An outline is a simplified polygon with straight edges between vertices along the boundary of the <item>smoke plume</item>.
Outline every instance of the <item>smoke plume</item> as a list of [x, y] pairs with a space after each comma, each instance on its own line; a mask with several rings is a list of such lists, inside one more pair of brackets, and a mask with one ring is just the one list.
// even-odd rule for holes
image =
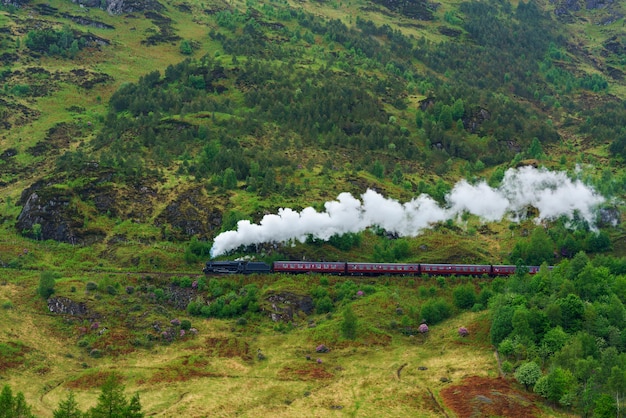
[[514, 221], [522, 220], [528, 207], [532, 206], [538, 210], [537, 222], [554, 219], [564, 216], [571, 220], [576, 216], [587, 221], [590, 225], [594, 225], [594, 211], [605, 199], [579, 180], [572, 180], [563, 172], [553, 172], [528, 166], [507, 170], [500, 186], [494, 189], [484, 182], [471, 184], [464, 180], [459, 181], [445, 198], [447, 204], [442, 206], [425, 193], [405, 203], [387, 198], [372, 190], [367, 190], [358, 200], [349, 193], [342, 193], [333, 201], [326, 202], [324, 213], [308, 207], [299, 212], [286, 208], [279, 209], [277, 214], [265, 215], [257, 225], [245, 220], [239, 221], [236, 230], [221, 233], [215, 238], [211, 253], [215, 257], [244, 245], [274, 242], [305, 241], [309, 235], [325, 241], [335, 234], [362, 231], [374, 225], [402, 236], [417, 236], [425, 229], [430, 228], [436, 223], [456, 218], [466, 212], [475, 215], [485, 222], [493, 222], [508, 218]]

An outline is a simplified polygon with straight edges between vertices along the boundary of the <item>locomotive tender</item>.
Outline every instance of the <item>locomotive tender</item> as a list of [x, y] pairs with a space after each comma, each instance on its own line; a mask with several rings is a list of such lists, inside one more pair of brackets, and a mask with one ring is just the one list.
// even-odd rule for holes
[[[518, 268], [514, 265], [487, 265], [453, 264], [401, 263], [378, 263], [344, 262], [298, 261], [277, 261], [270, 264], [262, 262], [240, 261], [208, 261], [203, 269], [204, 274], [240, 274], [289, 273], [293, 274], [314, 273], [337, 275], [364, 276], [397, 275], [427, 275], [500, 276], [508, 276], [514, 274]], [[530, 274], [536, 274], [541, 266], [525, 266]]]

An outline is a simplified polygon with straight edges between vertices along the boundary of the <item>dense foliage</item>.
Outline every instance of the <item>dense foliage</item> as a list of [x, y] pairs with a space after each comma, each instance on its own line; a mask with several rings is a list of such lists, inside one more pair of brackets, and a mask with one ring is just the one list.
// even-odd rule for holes
[[[524, 274], [510, 279], [501, 293], [493, 299], [491, 305], [493, 322], [491, 330], [492, 342], [507, 361], [518, 367], [515, 373], [517, 380], [554, 403], [572, 408], [582, 415], [610, 416], [598, 411], [610, 404], [613, 411], [621, 406], [621, 399], [625, 389], [626, 335], [623, 331], [626, 324], [626, 310], [623, 290], [625, 282], [623, 261], [607, 257], [599, 257], [592, 261], [582, 251], [572, 259], [561, 263], [553, 270], [543, 269], [529, 280]], [[540, 374], [536, 371], [540, 365]]]

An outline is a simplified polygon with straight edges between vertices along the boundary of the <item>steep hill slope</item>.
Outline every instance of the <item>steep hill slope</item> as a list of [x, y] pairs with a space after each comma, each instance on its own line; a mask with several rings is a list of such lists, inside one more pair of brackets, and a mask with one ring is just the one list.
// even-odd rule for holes
[[[506, 168], [533, 158], [533, 163], [572, 172], [577, 163], [583, 167], [583, 178], [595, 183], [604, 195], [620, 195], [623, 189], [621, 160], [626, 138], [621, 128], [624, 117], [624, 39], [620, 33], [624, 12], [618, 3], [292, 3], [39, 2], [4, 3], [2, 32], [3, 132], [1, 165], [4, 227], [12, 235], [92, 246], [113, 252], [117, 243], [187, 242], [191, 237], [211, 241], [221, 231], [233, 228], [238, 219], [258, 220], [281, 207], [319, 206], [344, 191], [358, 196], [370, 187], [401, 202], [425, 192], [440, 201], [460, 178], [485, 178], [497, 186]], [[492, 247], [490, 233], [476, 233], [477, 249], [468, 248], [462, 259], [479, 260], [475, 252], [506, 260], [513, 242], [503, 248]]]

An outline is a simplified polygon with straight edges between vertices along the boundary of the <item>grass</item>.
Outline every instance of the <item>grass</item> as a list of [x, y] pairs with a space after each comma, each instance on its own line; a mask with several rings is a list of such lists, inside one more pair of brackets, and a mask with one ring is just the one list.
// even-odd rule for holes
[[[10, 344], [22, 348], [23, 365], [0, 370], [0, 374], [15, 391], [22, 391], [38, 416], [46, 417], [72, 389], [81, 408], [85, 410], [94, 405], [99, 392], [99, 386], [110, 373], [122, 374], [127, 396], [138, 392], [146, 415], [165, 416], [333, 416], [346, 413], [368, 416], [382, 410], [382, 416], [405, 416], [417, 410], [424, 411], [424, 416], [439, 416], [437, 411], [428, 412], [432, 405], [427, 389], [435, 393], [446, 385], [439, 380], [442, 376], [457, 382], [465, 375], [496, 376], [495, 365], [485, 328], [485, 313], [464, 313], [433, 327], [427, 336], [408, 337], [394, 332], [381, 332], [376, 320], [394, 313], [396, 302], [412, 305], [420, 299], [413, 296], [421, 281], [407, 288], [401, 283], [393, 284], [385, 291], [384, 279], [374, 279], [378, 292], [353, 304], [360, 323], [357, 341], [343, 340], [337, 332], [341, 314], [297, 318], [296, 325], [286, 332], [277, 332], [268, 320], [251, 320], [245, 325], [236, 325], [234, 320], [192, 318], [192, 324], [200, 331], [196, 337], [180, 340], [169, 345], [155, 344], [148, 348], [124, 349], [125, 345], [118, 338], [129, 333], [111, 321], [121, 301], [128, 299], [131, 305], [139, 300], [137, 295], [123, 296], [123, 285], [132, 284], [137, 290], [143, 281], [132, 276], [106, 275], [65, 276], [56, 281], [57, 294], [86, 302], [92, 311], [104, 315], [100, 321], [108, 330], [101, 337], [88, 330], [88, 348], [80, 347], [79, 325], [67, 325], [60, 317], [38, 315], [46, 309], [42, 300], [34, 294], [39, 274], [23, 272], [11, 276], [9, 281], [0, 287], [0, 300], [12, 302], [14, 308], [3, 311], [6, 319], [0, 325], [0, 337], [4, 347]], [[319, 279], [315, 275], [311, 279], [286, 277], [265, 290], [277, 289], [306, 293], [309, 286], [317, 284]], [[123, 355], [94, 358], [88, 354], [93, 347], [108, 353], [115, 353], [113, 346]], [[104, 288], [118, 283], [122, 286], [119, 296], [107, 295]], [[85, 293], [83, 284], [89, 281], [99, 282], [99, 291]], [[155, 309], [144, 322], [135, 322], [139, 327], [163, 317]], [[461, 340], [455, 332], [460, 325], [470, 329], [470, 337]], [[315, 347], [322, 342], [332, 349], [329, 353], [315, 353]], [[318, 325], [314, 328], [303, 326], [312, 318]], [[151, 312], [149, 305], [142, 304], [142, 312]], [[394, 296], [408, 291], [407, 299]], [[182, 316], [168, 307], [169, 315]], [[266, 359], [257, 359], [257, 351], [262, 352]]]

